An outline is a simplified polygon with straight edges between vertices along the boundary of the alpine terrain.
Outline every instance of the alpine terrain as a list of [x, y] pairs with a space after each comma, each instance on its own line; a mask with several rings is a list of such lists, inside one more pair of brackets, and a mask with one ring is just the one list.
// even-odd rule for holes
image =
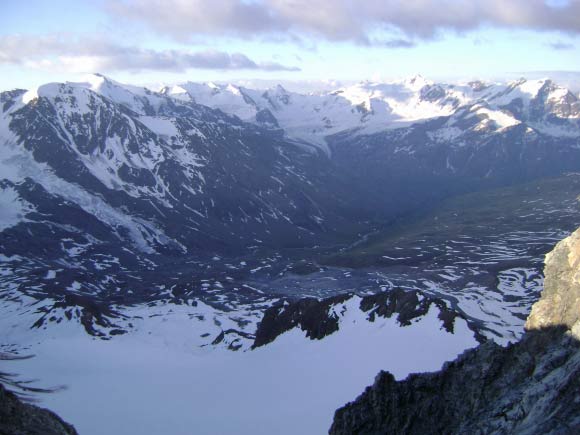
[[[153, 89], [123, 84], [97, 73], [80, 82], [52, 83], [0, 93], [0, 309], [0, 352], [35, 357], [1, 362], [3, 368], [44, 385], [64, 385], [68, 388], [38, 398], [81, 433], [262, 434], [326, 433], [336, 409], [356, 397], [382, 369], [374, 387], [336, 414], [332, 433], [424, 432], [415, 417], [437, 407], [442, 432], [466, 433], [486, 419], [489, 431], [525, 428], [545, 412], [499, 395], [498, 390], [512, 384], [530, 403], [539, 397], [534, 388], [571, 385], [563, 380], [576, 355], [570, 334], [530, 331], [561, 323], [534, 319], [552, 309], [539, 302], [527, 318], [544, 287], [543, 256], [580, 224], [580, 97], [549, 79], [453, 84], [432, 82], [419, 76], [387, 83], [366, 82], [318, 93], [293, 93], [280, 86], [258, 90], [231, 84], [190, 82]], [[484, 383], [486, 370], [493, 385], [479, 388], [489, 407], [458, 399], [466, 376]], [[544, 298], [563, 290], [552, 269], [562, 243], [550, 257]], [[440, 414], [431, 392], [442, 391], [450, 408]], [[575, 408], [572, 404], [553, 418], [563, 425]], [[411, 373], [436, 371], [462, 353], [440, 373], [407, 377]], [[520, 378], [524, 372], [537, 377], [537, 385]], [[391, 422], [386, 406], [401, 416]]]
[[440, 373], [411, 375], [404, 381], [396, 382], [392, 374], [380, 372], [373, 385], [354, 401], [336, 412], [330, 434], [445, 433], [571, 434], [580, 431], [580, 404], [578, 400], [580, 365], [580, 289], [578, 283], [580, 252], [580, 230], [576, 230], [572, 235], [559, 243], [546, 257], [545, 288], [539, 301], [534, 304], [526, 323], [526, 332], [520, 341], [505, 348], [489, 342], [474, 350], [467, 351], [456, 360], [446, 364]]

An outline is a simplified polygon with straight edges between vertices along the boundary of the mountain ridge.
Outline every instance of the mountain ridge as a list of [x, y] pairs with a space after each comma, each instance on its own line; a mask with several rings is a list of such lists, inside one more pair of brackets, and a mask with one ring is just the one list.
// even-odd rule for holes
[[[489, 82], [473, 81], [462, 84], [438, 83], [416, 76], [393, 82], [363, 82], [329, 91], [307, 93], [289, 92], [280, 86], [263, 90], [252, 89], [230, 84], [217, 85], [188, 82], [174, 87], [165, 87], [161, 92], [185, 100], [190, 99], [235, 115], [246, 121], [260, 123], [256, 116], [261, 111], [266, 111], [277, 120], [275, 125], [284, 128], [289, 135], [324, 146], [324, 137], [351, 131], [355, 134], [370, 134], [389, 129], [406, 127], [415, 123], [453, 115], [462, 107], [483, 118], [480, 129], [490, 128], [489, 123], [497, 123], [496, 129], [503, 129], [518, 124], [522, 114], [528, 113], [529, 102], [538, 99], [555, 105], [553, 113], [563, 118], [577, 118], [579, 109], [578, 96], [547, 78], [533, 80], [519, 79], [504, 84]], [[296, 112], [291, 114], [291, 106], [296, 106]], [[564, 129], [559, 134], [566, 134]], [[577, 135], [577, 124], [574, 129]]]
[[[382, 131], [379, 108], [388, 106], [361, 94], [327, 96], [360, 127], [329, 136], [324, 128], [324, 146], [295, 137], [305, 118], [292, 118], [290, 127], [276, 113], [293, 114], [303, 99], [283, 88], [239, 98], [244, 105], [263, 100], [270, 107], [251, 123], [213, 107], [95, 76], [80, 83], [48, 83], [37, 90], [0, 93], [0, 299], [7, 351], [33, 350], [39, 361], [24, 361], [22, 372], [95, 391], [93, 398], [123, 423], [128, 417], [102, 387], [86, 377], [60, 373], [58, 366], [85, 368], [89, 354], [111, 366], [111, 382], [124, 384], [116, 354], [142, 368], [127, 394], [140, 394], [144, 379], [159, 378], [158, 356], [173, 355], [165, 375], [196, 384], [213, 384], [215, 379], [241, 387], [228, 396], [236, 414], [229, 423], [247, 421], [245, 391], [263, 391], [256, 399], [269, 403], [280, 391], [239, 373], [241, 366], [262, 380], [262, 369], [290, 373], [291, 401], [311, 411], [303, 391], [325, 391], [324, 404], [303, 426], [326, 428], [331, 412], [359, 391], [385, 363], [401, 378], [414, 370], [433, 370], [483, 337], [505, 344], [521, 336], [525, 315], [542, 282], [537, 258], [547, 245], [577, 224], [578, 175], [561, 175], [580, 168], [580, 136], [542, 133], [531, 124], [554, 125], [574, 132], [576, 104], [563, 93], [557, 105], [552, 103], [552, 85], [537, 84], [538, 95], [503, 113], [489, 102], [457, 106], [451, 114]], [[349, 251], [417, 214], [428, 213], [443, 199], [471, 192], [478, 202], [486, 190], [493, 200], [489, 210], [474, 207], [465, 222], [443, 214], [461, 230], [437, 236], [430, 220], [415, 239], [380, 244], [370, 255], [371, 270], [350, 259]], [[407, 108], [456, 107], [445, 88], [418, 80], [396, 86], [399, 115]], [[338, 355], [364, 369], [338, 386], [324, 359]], [[76, 411], [80, 389], [47, 399], [66, 419]], [[209, 403], [225, 403], [210, 389], [190, 419], [204, 417]], [[494, 231], [480, 230], [477, 222], [464, 226], [482, 211]], [[318, 383], [304, 377], [301, 363], [317, 370]], [[83, 430], [94, 426], [90, 417], [76, 414], [75, 419]], [[345, 253], [341, 264], [323, 261], [338, 252]], [[364, 125], [374, 122], [381, 126], [380, 132], [363, 131]], [[167, 394], [164, 385], [151, 385], [160, 395]], [[191, 387], [179, 391], [187, 404]], [[522, 191], [513, 185], [535, 180]], [[372, 90], [378, 94], [394, 90], [389, 86]], [[166, 417], [178, 408], [162, 410]], [[481, 83], [471, 85], [484, 93]], [[462, 259], [454, 268], [453, 257]]]
[[22, 402], [13, 392], [6, 390], [2, 384], [0, 384], [0, 433], [8, 435], [79, 435], [74, 427], [64, 421], [57, 415], [50, 411], [31, 404]]
[[[6, 270], [27, 270], [25, 276], [2, 276], [8, 288], [34, 295], [60, 298], [71, 292], [114, 301], [143, 302], [167, 293], [167, 282], [181, 281], [174, 294], [204, 293], [206, 273], [191, 265], [215, 264], [217, 258], [245, 256], [259, 250], [276, 252], [252, 267], [257, 271], [278, 256], [301, 249], [327, 249], [355, 242], [359, 237], [451, 196], [560, 174], [580, 169], [580, 136], [550, 136], [526, 126], [529, 119], [577, 125], [577, 101], [549, 81], [520, 82], [494, 89], [475, 82], [464, 88], [505, 104], [507, 93], [543, 95], [522, 103], [519, 124], [500, 128], [482, 114], [481, 104], [457, 105], [449, 98], [462, 90], [417, 78], [389, 85], [365, 84], [375, 93], [398, 92], [399, 101], [441, 102], [458, 109], [453, 114], [373, 134], [346, 132], [324, 137], [329, 155], [315, 144], [292, 140], [283, 123], [274, 129], [251, 123], [218, 109], [130, 85], [124, 85], [98, 74], [78, 83], [56, 83], [41, 85], [37, 90], [0, 93], [0, 203], [6, 211], [0, 214], [0, 251]], [[259, 293], [244, 286], [244, 293], [228, 272], [237, 266], [223, 264], [219, 281], [237, 301]], [[294, 94], [279, 86], [265, 95], [281, 109], [293, 104]], [[241, 88], [210, 86], [219, 95]], [[438, 134], [451, 128], [461, 131], [460, 136]], [[326, 96], [343, 104], [346, 100], [330, 92]], [[240, 93], [244, 105], [263, 97], [262, 92], [246, 102]], [[359, 121], [364, 111], [353, 109]], [[146, 284], [134, 277], [147, 277]], [[561, 98], [552, 102], [554, 93]]]

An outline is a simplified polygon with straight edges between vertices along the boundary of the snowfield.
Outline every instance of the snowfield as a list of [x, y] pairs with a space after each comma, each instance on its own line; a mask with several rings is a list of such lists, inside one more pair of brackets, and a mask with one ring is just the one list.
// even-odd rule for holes
[[[201, 335], [216, 326], [209, 324], [211, 307], [168, 306], [165, 314], [147, 318], [148, 307], [133, 308], [143, 318], [134, 331], [107, 341], [90, 337], [74, 322], [63, 322], [45, 330], [27, 329], [33, 315], [17, 303], [3, 301], [1, 327], [5, 333], [3, 343], [17, 343], [22, 352], [36, 355], [33, 359], [5, 364], [10, 370], [51, 385], [66, 385], [66, 390], [41, 397], [41, 405], [53, 410], [84, 434], [229, 434], [325, 434], [330, 426], [335, 409], [349, 401], [369, 385], [380, 370], [390, 370], [400, 380], [410, 373], [439, 370], [441, 365], [477, 343], [464, 321], [457, 318], [454, 335], [443, 330], [435, 309], [408, 327], [401, 327], [394, 318], [379, 318], [373, 323], [366, 321], [366, 314], [358, 309], [359, 298], [355, 297], [335, 310], [342, 313], [339, 332], [320, 340], [307, 339], [302, 331], [294, 329], [284, 334], [269, 345], [252, 350], [234, 352], [221, 347], [200, 347]], [[191, 315], [204, 313], [206, 323]]]

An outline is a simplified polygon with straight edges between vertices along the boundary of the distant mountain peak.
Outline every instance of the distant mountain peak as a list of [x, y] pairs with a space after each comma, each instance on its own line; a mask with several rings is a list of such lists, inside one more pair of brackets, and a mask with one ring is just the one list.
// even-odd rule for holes
[[426, 79], [420, 74], [415, 74], [403, 80], [403, 83], [415, 89], [420, 89], [425, 86], [428, 85], [433, 84], [433, 82]]
[[[160, 100], [154, 103], [153, 94], [188, 103], [195, 103], [216, 109], [262, 127], [284, 131], [287, 137], [314, 144], [327, 151], [326, 142], [328, 137], [338, 133], [369, 134], [401, 128], [443, 117], [456, 118], [476, 104], [485, 107], [485, 119], [496, 119], [495, 123], [487, 122], [477, 131], [490, 133], [504, 131], [522, 121], [533, 120], [549, 125], [554, 122], [566, 123], [580, 115], [576, 96], [549, 79], [519, 79], [506, 84], [478, 81], [461, 84], [448, 84], [431, 81], [419, 74], [398, 81], [384, 82], [363, 81], [334, 90], [308, 94], [290, 91], [281, 84], [265, 89], [252, 89], [229, 83], [208, 82], [204, 83], [187, 82], [165, 87], [157, 94], [142, 88], [120, 84], [100, 74], [92, 74], [84, 86], [107, 98], [124, 104], [142, 114], [147, 109], [143, 107], [145, 99], [153, 106], [163, 104]], [[547, 134], [573, 134], [580, 126], [559, 125], [556, 129], [532, 126], [533, 130], [539, 128]], [[30, 93], [24, 97], [29, 101], [36, 94]], [[451, 138], [447, 132], [437, 136]], [[506, 115], [517, 120], [508, 122]], [[492, 124], [502, 127], [497, 129], [491, 128]], [[530, 108], [531, 100], [537, 100]]]

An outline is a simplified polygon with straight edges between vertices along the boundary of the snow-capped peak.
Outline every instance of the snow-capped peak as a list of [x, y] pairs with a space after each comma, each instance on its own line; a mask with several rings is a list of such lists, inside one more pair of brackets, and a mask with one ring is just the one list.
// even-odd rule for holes
[[527, 80], [522, 83], [518, 86], [522, 92], [527, 93], [531, 95], [536, 96], [544, 86], [548, 86], [552, 84], [552, 80], [546, 78], [545, 79], [531, 80]]
[[81, 83], [86, 83], [87, 87], [95, 92], [99, 92], [103, 87], [113, 83], [113, 81], [105, 76], [99, 73], [91, 73], [93, 74], [88, 74], [83, 77]]
[[275, 88], [274, 88], [276, 93], [279, 95], [287, 95], [288, 93], [288, 92], [281, 84], [277, 84]]
[[191, 101], [191, 97], [188, 92], [183, 86], [177, 85], [173, 85], [171, 86], [166, 86], [162, 87], [159, 91], [160, 94], [171, 96], [173, 98], [184, 101]]
[[96, 94], [120, 104], [124, 104], [132, 108], [138, 103], [138, 98], [152, 94], [147, 89], [129, 85], [123, 85], [108, 78], [100, 74], [91, 74], [85, 76], [82, 81], [78, 82], [52, 83], [43, 84], [37, 88], [27, 91], [22, 97], [22, 101], [25, 105], [39, 97], [53, 99], [60, 96], [61, 98], [68, 99], [73, 98], [75, 106], [77, 106], [81, 112], [86, 112], [90, 110], [87, 106], [87, 102], [92, 98], [90, 94]]
[[239, 87], [235, 85], [232, 84], [228, 84], [225, 88], [226, 90], [234, 95], [241, 95], [241, 91]]
[[[142, 115], [148, 114], [166, 102], [167, 98], [204, 105], [238, 117], [244, 121], [259, 124], [267, 128], [282, 129], [288, 137], [315, 144], [326, 150], [326, 138], [337, 133], [348, 131], [358, 134], [368, 134], [402, 127], [439, 117], [452, 116], [462, 107], [473, 113], [469, 108], [476, 104], [481, 104], [476, 111], [485, 114], [486, 119], [502, 120], [497, 124], [505, 128], [522, 122], [551, 123], [550, 118], [573, 119], [580, 118], [580, 103], [578, 97], [548, 79], [530, 80], [522, 79], [506, 84], [471, 82], [464, 84], [436, 83], [418, 75], [391, 82], [378, 82], [364, 81], [332, 91], [305, 94], [289, 91], [280, 84], [264, 90], [246, 88], [238, 85], [212, 82], [202, 83], [189, 82], [163, 87], [158, 94], [142, 87], [121, 84], [100, 74], [90, 74], [80, 83], [50, 84], [24, 94], [21, 101], [26, 104], [38, 96], [53, 96], [65, 86], [96, 93], [105, 98], [121, 104]], [[89, 97], [83, 94], [76, 98], [81, 102]]]
[[405, 78], [402, 82], [405, 86], [411, 89], [415, 90], [419, 90], [424, 87], [433, 84], [433, 82], [426, 79], [421, 75], [420, 74], [416, 74], [407, 78]]
[[27, 104], [34, 100], [38, 98], [38, 88], [33, 88], [33, 89], [26, 91], [22, 96], [22, 103]]

